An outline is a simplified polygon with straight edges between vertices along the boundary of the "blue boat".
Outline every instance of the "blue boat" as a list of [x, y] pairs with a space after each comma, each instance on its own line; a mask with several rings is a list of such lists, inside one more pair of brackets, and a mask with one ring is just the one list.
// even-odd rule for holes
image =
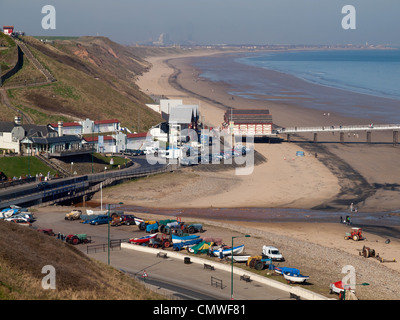
[[306, 282], [309, 278], [309, 276], [305, 276], [300, 273], [299, 269], [294, 268], [282, 267], [281, 268], [277, 267], [276, 266], [275, 271], [278, 273], [283, 275], [284, 277], [288, 282], [289, 283], [301, 283]]
[[173, 234], [172, 235], [172, 242], [175, 243], [180, 243], [189, 241], [193, 240], [198, 239], [201, 237], [197, 235], [180, 236]]
[[197, 238], [199, 239], [188, 240], [183, 242], [177, 243], [173, 243], [173, 250], [178, 251], [179, 251], [184, 248], [189, 248], [203, 241], [202, 240], [201, 238]]

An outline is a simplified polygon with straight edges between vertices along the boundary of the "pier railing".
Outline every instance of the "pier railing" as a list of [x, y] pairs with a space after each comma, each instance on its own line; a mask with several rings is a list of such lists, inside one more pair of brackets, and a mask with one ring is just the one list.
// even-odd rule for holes
[[367, 125], [351, 125], [341, 126], [343, 125], [335, 126], [327, 126], [305, 127], [297, 127], [277, 128], [276, 131], [278, 133], [305, 133], [328, 132], [345, 132], [368, 131], [380, 131], [391, 130], [395, 131], [400, 130], [400, 124], [371, 124]]

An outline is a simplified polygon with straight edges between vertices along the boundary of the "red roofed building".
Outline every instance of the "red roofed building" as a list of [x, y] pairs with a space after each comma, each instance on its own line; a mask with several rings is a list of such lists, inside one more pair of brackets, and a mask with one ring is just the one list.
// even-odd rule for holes
[[135, 150], [143, 148], [146, 142], [150, 142], [152, 139], [152, 137], [149, 133], [149, 137], [147, 137], [148, 133], [146, 132], [142, 132], [144, 133], [135, 133], [127, 134], [127, 144], [126, 148], [129, 149]]
[[14, 26], [3, 26], [3, 33], [7, 35], [11, 35], [14, 31]]
[[54, 123], [50, 124], [52, 128], [58, 132], [60, 136], [65, 135], [75, 135], [82, 134], [82, 126], [80, 123], [74, 122], [65, 122], [59, 121], [58, 123]]
[[120, 121], [116, 119], [112, 119], [108, 120], [98, 120], [94, 121], [94, 132], [102, 133], [109, 132], [119, 131], [120, 129]]
[[97, 152], [113, 152], [113, 148], [115, 144], [115, 139], [111, 136], [87, 136], [89, 137], [84, 137], [83, 139], [86, 144], [90, 144], [94, 147]]

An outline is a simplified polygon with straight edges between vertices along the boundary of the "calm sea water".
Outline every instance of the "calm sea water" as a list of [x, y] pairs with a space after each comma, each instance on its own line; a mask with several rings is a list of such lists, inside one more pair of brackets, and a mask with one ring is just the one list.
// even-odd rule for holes
[[294, 52], [268, 53], [236, 59], [238, 62], [269, 69], [293, 75], [304, 80], [314, 83], [341, 89], [349, 90], [360, 93], [400, 100], [400, 50], [366, 50], [332, 51]]
[[[277, 52], [269, 53], [250, 53], [240, 57], [229, 56], [224, 60], [200, 59], [194, 64], [203, 71], [201, 76], [212, 81], [224, 81], [232, 87], [231, 94], [251, 99], [261, 99], [289, 103], [294, 103], [310, 108], [331, 112], [336, 112], [346, 116], [373, 119], [377, 122], [394, 123], [400, 123], [400, 49], [393, 50], [363, 50], [307, 51]], [[299, 82], [288, 81], [280, 77], [256, 76], [250, 70], [246, 70], [245, 66], [249, 66], [271, 70], [303, 80]]]

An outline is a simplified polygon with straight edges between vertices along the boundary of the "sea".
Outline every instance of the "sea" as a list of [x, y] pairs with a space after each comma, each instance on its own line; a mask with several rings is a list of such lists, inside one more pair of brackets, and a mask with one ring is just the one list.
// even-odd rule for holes
[[[301, 51], [263, 52], [247, 53], [241, 56], [227, 55], [225, 60], [213, 63], [208, 59], [198, 59], [194, 65], [202, 71], [200, 76], [211, 81], [223, 81], [231, 86], [230, 94], [249, 99], [262, 99], [278, 102], [293, 103], [294, 100], [304, 107], [316, 109], [326, 112], [337, 112], [345, 116], [374, 119], [382, 123], [400, 123], [400, 48], [391, 49], [335, 50]], [[260, 68], [276, 72], [287, 77], [256, 77], [242, 66]], [[303, 85], [298, 81], [288, 81], [291, 77], [303, 81]]]

